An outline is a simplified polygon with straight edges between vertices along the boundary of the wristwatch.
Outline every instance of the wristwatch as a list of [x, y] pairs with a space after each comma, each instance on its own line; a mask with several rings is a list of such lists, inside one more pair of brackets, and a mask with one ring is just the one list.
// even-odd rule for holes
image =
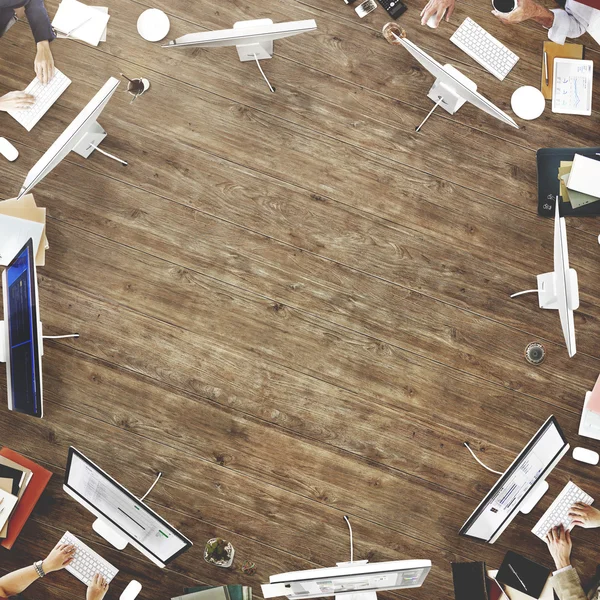
[[43, 569], [43, 562], [41, 559], [40, 561], [34, 562], [34, 564], [33, 565], [39, 577], [41, 578], [45, 577], [46, 574]]

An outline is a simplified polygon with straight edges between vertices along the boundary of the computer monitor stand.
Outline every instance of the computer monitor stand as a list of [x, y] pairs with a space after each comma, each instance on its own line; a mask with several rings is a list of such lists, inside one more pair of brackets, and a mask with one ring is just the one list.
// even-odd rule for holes
[[526, 501], [522, 502], [520, 508], [520, 512], [524, 514], [529, 514], [541, 499], [548, 490], [550, 485], [544, 480], [539, 482], [538, 482], [530, 492]]
[[[539, 308], [558, 310], [559, 306], [556, 290], [556, 272], [549, 272], [537, 276], [538, 289], [521, 291], [511, 295], [511, 298], [530, 293], [538, 293]], [[570, 292], [569, 297], [573, 306], [567, 306], [571, 310], [577, 310], [579, 306], [578, 280], [576, 269], [569, 268], [569, 282]]]
[[86, 132], [74, 148], [72, 151], [87, 159], [92, 154], [94, 150], [97, 150], [104, 155], [120, 163], [124, 166], [127, 166], [127, 162], [99, 148], [100, 143], [107, 137], [107, 133], [96, 120], [90, 128]]
[[[260, 72], [263, 78], [267, 84], [271, 92], [275, 93], [275, 89], [271, 84], [264, 72], [259, 61], [272, 58], [274, 51], [274, 42], [271, 40], [258, 43], [245, 44], [235, 45], [241, 62], [255, 61]], [[234, 24], [233, 28], [241, 31], [248, 30], [249, 32], [253, 29], [265, 25], [273, 25], [272, 19], [259, 19], [257, 20], [242, 21]]]
[[[124, 550], [128, 544], [128, 540], [113, 526], [100, 518], [97, 518], [92, 525], [93, 530], [118, 550]], [[163, 474], [159, 472], [155, 480], [146, 493], [142, 496], [141, 501], [144, 501], [145, 499], [154, 488]]]
[[[427, 97], [434, 101], [435, 105], [416, 129], [417, 133], [433, 113], [436, 108], [440, 106], [450, 114], [454, 114], [465, 104], [466, 99], [461, 97], [457, 89], [448, 81], [443, 81], [437, 78], [429, 91]], [[476, 92], [477, 88], [476, 83], [471, 80], [450, 64], [446, 64], [442, 68], [469, 89]]]

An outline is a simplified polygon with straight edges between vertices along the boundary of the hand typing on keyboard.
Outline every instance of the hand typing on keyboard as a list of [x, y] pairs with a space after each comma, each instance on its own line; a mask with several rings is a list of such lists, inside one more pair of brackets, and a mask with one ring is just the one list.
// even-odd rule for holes
[[572, 547], [572, 543], [570, 533], [561, 526], [551, 529], [548, 533], [545, 539], [546, 542], [551, 555], [554, 560], [557, 570], [559, 570], [570, 566], [570, 558]]
[[100, 574], [96, 574], [93, 579], [88, 588], [86, 596], [86, 600], [102, 600], [108, 591], [108, 587], [109, 585], [106, 579]]
[[0, 97], [0, 111], [8, 111], [18, 109], [27, 109], [33, 106], [35, 102], [35, 96], [22, 91], [12, 91]]
[[48, 556], [42, 563], [42, 567], [45, 573], [48, 573], [60, 570], [64, 568], [73, 560], [75, 553], [75, 546], [71, 544], [61, 543], [59, 542], [53, 549]]
[[600, 510], [584, 503], [578, 502], [572, 506], [568, 514], [571, 519], [572, 526], [579, 526], [585, 528], [595, 528], [600, 527]]

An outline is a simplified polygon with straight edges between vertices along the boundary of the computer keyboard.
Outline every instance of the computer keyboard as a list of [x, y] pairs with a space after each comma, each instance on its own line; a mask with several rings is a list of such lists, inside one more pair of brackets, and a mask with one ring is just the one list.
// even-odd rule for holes
[[58, 543], [73, 544], [76, 548], [74, 559], [65, 569], [86, 585], [89, 585], [94, 575], [98, 573], [104, 576], [109, 584], [116, 575], [119, 570], [107, 561], [72, 534], [67, 531]]
[[571, 520], [568, 516], [568, 512], [575, 503], [580, 502], [590, 506], [595, 500], [572, 482], [569, 482], [563, 489], [531, 531], [540, 539], [544, 540], [549, 530], [562, 524], [566, 529], [570, 529]]
[[470, 18], [467, 17], [455, 32], [449, 40], [453, 43], [500, 80], [504, 79], [520, 58]]
[[35, 104], [31, 107], [26, 109], [12, 110], [7, 112], [24, 127], [27, 131], [31, 130], [67, 88], [71, 84], [71, 80], [55, 67], [54, 76], [47, 84], [43, 85], [36, 77], [24, 91], [36, 97]]

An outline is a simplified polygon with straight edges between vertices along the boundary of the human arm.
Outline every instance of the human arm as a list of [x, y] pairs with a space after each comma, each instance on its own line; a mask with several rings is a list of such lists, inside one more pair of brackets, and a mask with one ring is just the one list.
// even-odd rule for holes
[[50, 43], [55, 37], [54, 31], [44, 4], [44, 0], [28, 0], [24, 6], [26, 16], [32, 30], [33, 35], [36, 42], [37, 50], [34, 62], [34, 68], [37, 78], [44, 84], [48, 82], [52, 77], [54, 73], [54, 61], [50, 47]]
[[455, 8], [455, 0], [429, 0], [429, 1], [420, 14], [421, 18], [421, 25], [425, 25], [430, 17], [435, 17], [436, 20], [435, 27], [437, 27], [444, 17], [445, 12], [445, 20], [449, 22]]
[[[34, 566], [29, 566], [10, 573], [0, 578], [0, 596], [9, 597], [21, 593], [40, 577]], [[75, 551], [75, 546], [65, 544], [61, 544], [56, 546], [42, 563], [42, 568], [45, 574], [62, 569], [71, 562]]]
[[496, 10], [492, 10], [492, 14], [501, 20], [504, 24], [514, 24], [529, 20], [533, 20], [548, 29], [552, 27], [554, 20], [554, 13], [545, 7], [532, 0], [517, 0], [517, 6], [510, 13], [503, 13]]
[[553, 573], [552, 584], [554, 589], [561, 600], [587, 600], [587, 597], [581, 585], [579, 577], [576, 571], [572, 568], [570, 558], [572, 547], [572, 543], [570, 533], [562, 525], [549, 531], [545, 539], [550, 553], [554, 561], [557, 570]]

